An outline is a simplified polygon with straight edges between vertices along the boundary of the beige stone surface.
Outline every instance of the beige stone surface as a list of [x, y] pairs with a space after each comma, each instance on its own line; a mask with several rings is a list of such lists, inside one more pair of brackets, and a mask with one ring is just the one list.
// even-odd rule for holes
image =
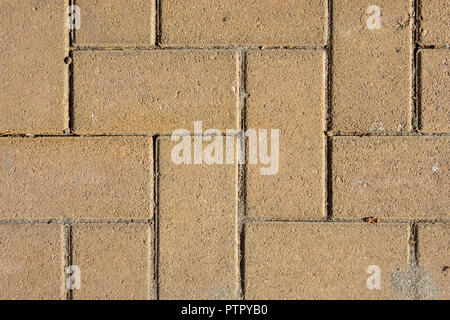
[[377, 1], [377, 5], [381, 11], [381, 29], [369, 29], [366, 22], [375, 15], [365, 14], [370, 4], [374, 4], [363, 0], [334, 0], [333, 5], [333, 19], [332, 116], [333, 130], [348, 133], [354, 132], [363, 133], [392, 133], [406, 131], [410, 131], [412, 103], [411, 82], [412, 50], [411, 26], [412, 8], [411, 0], [401, 0], [397, 1], [385, 0]]
[[421, 68], [420, 85], [421, 90], [420, 94], [421, 100], [421, 130], [424, 132], [450, 132], [450, 98], [449, 94], [450, 76], [450, 54], [449, 50], [422, 50], [420, 53]]
[[269, 167], [260, 163], [247, 165], [247, 213], [249, 217], [274, 218], [295, 218], [306, 217], [321, 218], [325, 217], [324, 204], [325, 104], [325, 53], [321, 51], [306, 51], [300, 50], [286, 51], [273, 50], [269, 51], [249, 51], [247, 59], [247, 128], [256, 130], [265, 129], [279, 129], [279, 171], [272, 175], [261, 175], [261, 167]]
[[[391, 276], [398, 270], [408, 267], [408, 224], [397, 224], [373, 225], [361, 223], [291, 223], [268, 222], [266, 223], [251, 223], [247, 225], [245, 235], [245, 268], [246, 272], [245, 285], [246, 299], [314, 299], [392, 299], [401, 298], [396, 290], [396, 284], [392, 283]], [[381, 271], [380, 278], [381, 289], [368, 289], [367, 280], [373, 273], [366, 273], [367, 268], [372, 265], [378, 266]]]
[[249, 1], [227, 0], [161, 0], [161, 39], [163, 45], [189, 46], [224, 46], [228, 45], [267, 46], [318, 46], [326, 44], [327, 1], [321, 0], [269, 0]]
[[237, 53], [232, 51], [191, 51], [169, 50], [150, 50], [152, 51], [80, 52], [74, 55], [74, 130], [78, 133], [168, 133], [181, 128], [193, 131], [193, 121], [203, 121], [204, 127], [222, 129], [236, 127], [238, 110], [237, 97], [238, 86], [237, 63]]
[[431, 289], [424, 293], [424, 298], [436, 298], [446, 300], [450, 299], [450, 242], [450, 223], [441, 223], [429, 224], [421, 223], [418, 227], [418, 245], [417, 243], [419, 267], [431, 278], [430, 285]]
[[73, 264], [79, 267], [81, 275], [81, 288], [73, 291], [73, 299], [114, 299], [147, 299], [154, 297], [153, 282], [153, 271], [152, 230], [150, 225], [138, 224], [77, 224], [72, 227]]
[[[449, 300], [449, 137], [449, 2], [445, 0], [207, 0], [0, 0], [0, 299], [445, 299]], [[237, 163], [238, 138], [230, 133], [244, 127], [258, 145], [246, 144], [247, 165]], [[70, 263], [81, 267], [81, 289], [67, 290], [65, 269]], [[69, 30], [69, 5], [80, 6], [81, 29]], [[381, 269], [381, 289], [369, 290], [370, 266]], [[200, 121], [206, 137], [190, 136]], [[183, 138], [190, 154], [183, 159], [179, 143]], [[279, 147], [269, 136], [279, 130]], [[193, 161], [200, 155], [196, 141], [201, 143], [202, 161]], [[170, 137], [176, 129], [185, 137]], [[380, 26], [373, 22], [379, 14]]]
[[446, 0], [420, 0], [421, 7], [420, 8], [420, 39], [422, 44], [427, 45], [435, 45], [437, 46], [450, 45], [450, 3]]
[[0, 227], [0, 299], [5, 300], [40, 299], [62, 299], [65, 297], [64, 290], [64, 279], [62, 229], [61, 225], [51, 224], [20, 224], [6, 225], [2, 224]]
[[76, 45], [87, 46], [134, 46], [153, 45], [155, 42], [155, 0], [131, 0], [127, 1], [117, 0], [75, 0], [80, 9], [81, 21], [81, 25], [80, 29], [75, 29], [74, 41]]
[[168, 138], [160, 138], [159, 143], [160, 174], [159, 181], [159, 293], [160, 299], [237, 299], [237, 275], [236, 238], [236, 210], [237, 196], [236, 185], [237, 167], [232, 165], [197, 165], [173, 164], [170, 154], [177, 142], [173, 142]]
[[450, 141], [448, 137], [337, 137], [333, 138], [332, 153], [332, 169], [333, 215], [337, 218], [360, 218], [373, 216], [390, 219], [407, 218], [423, 219], [440, 218], [449, 218], [449, 159]]
[[152, 139], [144, 137], [72, 137], [16, 138], [2, 137], [0, 143], [0, 218], [19, 219], [63, 218], [111, 219], [126, 218], [135, 218], [150, 219], [153, 213], [152, 200], [153, 190]]
[[65, 1], [45, 0], [1, 0], [0, 6], [0, 133], [7, 131], [25, 133], [62, 133], [67, 127], [68, 106], [66, 93], [68, 68], [64, 61], [67, 54], [68, 39], [65, 24]]

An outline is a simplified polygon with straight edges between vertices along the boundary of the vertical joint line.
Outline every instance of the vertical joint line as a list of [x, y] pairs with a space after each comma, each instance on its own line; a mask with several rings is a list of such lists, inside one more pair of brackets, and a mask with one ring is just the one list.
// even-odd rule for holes
[[332, 174], [331, 170], [332, 168], [331, 164], [332, 148], [331, 137], [328, 136], [328, 132], [332, 129], [332, 49], [333, 21], [332, 17], [333, 11], [333, 0], [328, 0], [327, 12], [328, 16], [327, 43], [326, 51], [327, 55], [327, 63], [326, 65], [327, 69], [326, 84], [326, 97], [325, 124], [326, 136], [324, 156], [325, 162], [324, 168], [325, 172], [324, 176], [325, 180], [325, 190], [324, 195], [326, 215], [326, 220], [331, 220], [333, 215], [332, 212]]
[[[409, 250], [409, 267], [411, 271], [417, 269], [418, 267], [418, 239], [417, 224], [416, 222], [412, 222], [410, 226]], [[418, 283], [413, 283], [413, 287], [414, 293], [413, 291], [414, 300], [416, 300], [420, 299], [419, 287]], [[416, 282], [419, 279], [415, 279]]]
[[67, 105], [66, 116], [67, 116], [64, 133], [68, 134], [72, 133], [73, 123], [73, 54], [72, 47], [74, 42], [75, 36], [75, 28], [71, 29], [67, 23], [69, 16], [68, 8], [73, 5], [75, 5], [75, 0], [67, 0], [66, 4], [69, 6], [65, 8], [65, 15], [66, 19], [65, 23], [68, 30], [67, 33], [67, 52], [66, 50], [67, 57], [65, 61], [67, 65]]
[[69, 49], [69, 59], [70, 63], [68, 67], [68, 83], [69, 81], [68, 90], [68, 132], [66, 133], [73, 133], [74, 123], [74, 68], [73, 51]]
[[159, 135], [152, 136], [153, 142], [153, 207], [153, 284], [152, 289], [154, 293], [150, 295], [159, 301], [159, 139]]
[[155, 46], [160, 47], [161, 45], [161, 32], [162, 28], [161, 19], [162, 8], [161, 4], [161, 0], [155, 0], [155, 13], [154, 17], [155, 21], [154, 23], [155, 33]]
[[412, 37], [413, 45], [412, 78], [413, 102], [412, 106], [413, 110], [412, 117], [412, 127], [414, 132], [420, 131], [421, 127], [421, 113], [420, 80], [420, 62], [419, 53], [420, 31], [420, 9], [419, 0], [413, 0], [413, 20]]
[[[73, 230], [72, 226], [69, 222], [66, 226], [66, 267], [73, 265]], [[66, 283], [64, 283], [64, 286], [66, 290], [66, 299], [69, 300], [73, 300], [73, 292], [72, 290], [68, 288]], [[64, 274], [65, 272], [67, 270], [64, 270]]]
[[[246, 206], [246, 169], [247, 157], [246, 153], [248, 148], [244, 147], [244, 158], [245, 160], [243, 164], [238, 164], [238, 195], [237, 218], [237, 234], [236, 238], [237, 244], [237, 252], [238, 292], [238, 298], [244, 300], [245, 298], [245, 228]], [[247, 73], [247, 51], [240, 49], [239, 52], [239, 124], [241, 135], [237, 138], [241, 139], [245, 147], [245, 132], [247, 128], [246, 117], [246, 99], [247, 95], [246, 91]]]

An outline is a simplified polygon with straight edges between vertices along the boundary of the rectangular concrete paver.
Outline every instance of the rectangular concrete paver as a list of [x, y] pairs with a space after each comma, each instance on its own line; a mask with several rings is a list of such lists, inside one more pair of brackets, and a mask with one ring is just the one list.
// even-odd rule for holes
[[161, 38], [163, 45], [190, 46], [225, 46], [229, 45], [268, 46], [314, 46], [326, 45], [326, 31], [327, 1], [321, 0], [274, 0], [245, 1], [227, 0], [161, 0]]
[[422, 44], [427, 45], [434, 45], [439, 46], [450, 45], [450, 3], [446, 0], [420, 0], [420, 39]]
[[206, 127], [220, 129], [237, 127], [237, 94], [238, 90], [237, 77], [237, 54], [232, 51], [191, 51], [169, 50], [152, 50], [137, 52], [79, 52], [74, 55], [74, 130], [78, 133], [168, 133], [181, 128], [193, 131], [193, 122], [197, 120], [203, 122]]
[[237, 170], [235, 165], [187, 165], [183, 164], [177, 165], [172, 162], [171, 155], [173, 148], [178, 142], [172, 142], [169, 138], [160, 138], [159, 143], [160, 174], [159, 181], [159, 295], [161, 299], [237, 299], [237, 290], [236, 225], [236, 176]]
[[[378, 132], [387, 133], [410, 131], [411, 125], [412, 95], [411, 91], [412, 41], [411, 32], [412, 0], [382, 0], [376, 2], [377, 8], [369, 8], [373, 3], [363, 0], [334, 0], [333, 5], [332, 100], [332, 115], [333, 131], [367, 133]], [[374, 20], [380, 14], [380, 28], [376, 30]]]
[[2, 137], [0, 143], [0, 217], [22, 219], [65, 218], [76, 218], [99, 219], [137, 218], [148, 219], [152, 217], [153, 173], [153, 162], [152, 139], [144, 137], [74, 137], [18, 138]]
[[[391, 276], [398, 270], [406, 269], [408, 264], [408, 224], [373, 225], [360, 223], [291, 223], [268, 222], [266, 223], [251, 223], [247, 225], [245, 233], [245, 285], [246, 299], [308, 299], [391, 299], [402, 298], [397, 290], [397, 284], [391, 282]], [[370, 266], [376, 266], [380, 272], [380, 289], [369, 289], [367, 285], [368, 278], [374, 275], [375, 269], [367, 270]]]
[[65, 283], [63, 261], [63, 239], [62, 226], [54, 224], [23, 224], [3, 225], [0, 225], [0, 299], [4, 300], [17, 299], [63, 299], [65, 295], [64, 286]]
[[74, 299], [147, 299], [154, 297], [153, 282], [153, 260], [152, 243], [153, 239], [151, 226], [138, 224], [77, 224], [72, 227], [72, 263], [79, 268], [81, 279], [81, 288], [72, 290]]
[[[263, 52], [259, 51], [249, 51], [247, 59], [247, 128], [256, 130], [258, 134], [260, 129], [267, 129], [269, 137], [272, 129], [279, 130], [279, 170], [269, 175], [263, 175], [260, 169], [271, 166], [259, 163], [247, 165], [247, 213], [249, 217], [274, 218], [324, 217], [324, 196], [325, 112], [325, 54], [322, 50], [309, 52], [300, 50], [286, 51], [271, 50]], [[261, 154], [255, 156], [260, 159]]]
[[153, 45], [155, 42], [155, 0], [134, 0], [130, 1], [114, 0], [102, 1], [104, 0], [76, 0], [76, 4], [80, 10], [80, 14], [81, 24], [79, 29], [75, 29], [74, 38], [76, 45], [87, 46], [132, 46]]
[[419, 219], [446, 218], [450, 217], [449, 206], [449, 196], [450, 192], [448, 182], [450, 177], [449, 162], [450, 139], [446, 137], [337, 137], [333, 138], [332, 151], [332, 167], [333, 215], [337, 218], [352, 218], [377, 217], [393, 219], [398, 218], [412, 218]]
[[449, 94], [450, 76], [450, 50], [423, 50], [420, 52], [421, 70], [420, 80], [421, 114], [421, 130], [425, 132], [450, 132], [450, 98]]
[[420, 298], [425, 299], [436, 298], [446, 300], [450, 299], [450, 238], [450, 223], [441, 223], [429, 224], [421, 223], [418, 227], [418, 242], [417, 246], [418, 252], [419, 271], [425, 280], [419, 288]]
[[21, 1], [11, 0], [1, 0], [0, 6], [0, 133], [7, 131], [25, 133], [62, 133], [68, 126], [67, 80], [68, 76], [68, 68], [64, 61], [68, 51], [68, 41], [65, 14], [66, 10], [65, 1], [45, 0], [25, 0]]

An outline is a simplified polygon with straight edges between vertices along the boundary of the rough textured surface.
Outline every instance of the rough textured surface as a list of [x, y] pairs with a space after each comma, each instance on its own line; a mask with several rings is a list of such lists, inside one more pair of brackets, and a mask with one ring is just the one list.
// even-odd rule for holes
[[17, 225], [0, 225], [0, 299], [62, 299], [64, 296], [64, 278], [63, 257], [62, 234], [62, 227], [58, 225], [40, 224], [19, 224]]
[[324, 173], [325, 113], [324, 96], [325, 76], [324, 72], [325, 62], [325, 55], [323, 51], [297, 51], [281, 52], [275, 50], [263, 52], [250, 50], [247, 59], [247, 127], [254, 129], [279, 129], [279, 171], [272, 175], [261, 175], [260, 168], [269, 166], [260, 164], [247, 166], [247, 214], [251, 217], [274, 218], [290, 218], [309, 217], [320, 218], [325, 216], [323, 203], [324, 187]]
[[153, 258], [152, 247], [152, 234], [150, 225], [127, 224], [78, 224], [73, 226], [72, 231], [73, 264], [79, 266], [81, 273], [81, 288], [73, 291], [73, 299], [148, 299], [154, 296], [153, 289], [153, 275], [152, 262]]
[[420, 52], [421, 70], [421, 90], [420, 94], [421, 100], [421, 129], [425, 132], [450, 132], [450, 98], [449, 94], [450, 76], [450, 50], [423, 50]]
[[[398, 269], [406, 268], [408, 264], [408, 224], [373, 225], [358, 223], [269, 223], [251, 223], [247, 225], [245, 236], [246, 249], [245, 267], [246, 273], [245, 286], [247, 299], [265, 299], [269, 296], [273, 299], [388, 299], [403, 298], [397, 295], [390, 276]], [[368, 289], [366, 282], [371, 275], [365, 272], [370, 265], [377, 265], [381, 271], [381, 289]]]
[[[0, 298], [20, 299], [250, 299], [254, 298], [449, 299], [448, 279], [449, 169], [449, 3], [445, 0], [177, 0], [0, 0]], [[181, 147], [170, 135], [180, 128], [191, 163], [199, 154], [194, 142], [201, 139], [203, 160], [196, 164], [179, 164]], [[81, 266], [82, 289], [67, 289], [65, 267], [74, 264]], [[246, 145], [247, 163], [236, 157], [238, 127], [258, 143]], [[381, 267], [381, 290], [367, 289], [368, 266]], [[81, 29], [70, 30], [69, 4], [81, 9]], [[190, 137], [198, 120], [208, 137]], [[273, 131], [279, 130], [279, 148], [274, 147]]]
[[67, 127], [67, 111], [68, 107], [66, 91], [67, 77], [67, 66], [64, 62], [68, 41], [66, 37], [65, 18], [64, 14], [66, 9], [64, 1], [46, 0], [1, 0], [0, 6], [0, 133], [5, 131], [35, 133], [62, 133]]
[[193, 122], [197, 120], [202, 121], [205, 127], [223, 129], [237, 127], [237, 55], [231, 51], [159, 51], [125, 52], [81, 52], [74, 55], [74, 130], [78, 133], [171, 133], [174, 129], [184, 128], [193, 132]]
[[112, 137], [68, 138], [64, 137], [50, 138], [13, 138], [5, 137], [0, 139], [0, 218], [82, 218], [95, 219], [128, 218], [152, 218], [153, 173], [152, 158], [152, 139], [143, 137]]
[[172, 148], [177, 142], [171, 142], [169, 138], [160, 138], [160, 144], [159, 215], [159, 294], [161, 299], [236, 299], [237, 288], [236, 235], [235, 226], [236, 212], [236, 167], [231, 165], [177, 165], [173, 164], [170, 156]]
[[449, 159], [450, 141], [449, 137], [333, 137], [332, 162], [333, 215], [340, 218], [351, 217], [414, 218], [449, 218], [449, 187], [448, 183], [450, 176]]
[[418, 231], [418, 253], [419, 267], [430, 274], [431, 279], [434, 290], [430, 290], [424, 293], [423, 298], [437, 298], [445, 300], [449, 300], [450, 298], [450, 242], [450, 223], [437, 223], [435, 224], [419, 224]]
[[75, 30], [74, 44], [84, 46], [112, 46], [123, 45], [128, 46], [151, 45], [155, 44], [155, 0], [134, 0], [130, 1], [116, 0], [75, 0], [81, 11], [81, 28]]
[[425, 45], [438, 45], [436, 46], [450, 45], [450, 3], [446, 0], [420, 0], [421, 5], [420, 14], [420, 40]]
[[341, 132], [377, 132], [388, 133], [410, 131], [412, 106], [411, 93], [411, 65], [412, 61], [411, 30], [411, 18], [412, 7], [411, 0], [404, 0], [394, 1], [388, 0], [376, 1], [381, 11], [381, 29], [368, 29], [366, 22], [370, 15], [365, 13], [370, 3], [364, 0], [334, 0], [333, 5], [333, 50], [332, 83], [332, 114], [333, 130]]
[[215, 0], [161, 0], [161, 28], [162, 45], [193, 45], [198, 46], [207, 45], [212, 46], [240, 45], [257, 46], [261, 45], [278, 46], [291, 46], [322, 45], [326, 44], [326, 0], [270, 0], [248, 1], [226, 0], [219, 1]]

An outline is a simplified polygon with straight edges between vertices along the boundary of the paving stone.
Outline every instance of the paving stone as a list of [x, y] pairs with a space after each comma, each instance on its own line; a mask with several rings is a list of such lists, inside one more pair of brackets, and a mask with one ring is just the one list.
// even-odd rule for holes
[[303, 1], [289, 0], [271, 0], [249, 1], [224, 0], [220, 1], [202, 0], [161, 0], [161, 39], [163, 45], [188, 46], [219, 46], [236, 45], [259, 46], [319, 46], [326, 45], [327, 1], [321, 0], [307, 0]]
[[43, 0], [2, 0], [0, 6], [0, 133], [6, 132], [25, 133], [62, 133], [68, 126], [68, 101], [67, 96], [68, 68], [64, 61], [68, 51], [68, 33], [65, 15], [66, 10], [65, 1]]
[[419, 266], [421, 269], [424, 279], [429, 281], [423, 281], [423, 285], [419, 287], [422, 299], [438, 299], [449, 300], [450, 296], [450, 283], [449, 279], [450, 265], [450, 240], [449, 236], [450, 232], [450, 225], [447, 223], [441, 223], [429, 224], [421, 223], [418, 227], [418, 243], [417, 245]]
[[95, 299], [120, 299], [147, 299], [154, 297], [153, 282], [153, 273], [152, 230], [149, 225], [133, 224], [77, 224], [72, 227], [73, 264], [79, 267], [81, 279], [81, 288], [72, 290], [74, 299], [90, 300]]
[[155, 0], [134, 0], [130, 1], [112, 0], [105, 1], [101, 0], [77, 0], [76, 3], [80, 10], [80, 16], [81, 24], [79, 29], [75, 29], [75, 44], [83, 46], [104, 46], [108, 47], [121, 46], [142, 46], [155, 44]]
[[422, 44], [427, 45], [434, 45], [441, 46], [450, 44], [450, 3], [445, 0], [420, 0], [420, 36]]
[[372, 22], [377, 13], [369, 10], [372, 14], [366, 13], [371, 3], [364, 0], [335, 0], [333, 5], [332, 104], [332, 115], [333, 131], [349, 133], [391, 133], [411, 131], [411, 124], [412, 98], [411, 87], [412, 46], [411, 29], [412, 5], [411, 0], [401, 0], [397, 1], [385, 0], [377, 1], [377, 5], [381, 13], [380, 29], [368, 29], [374, 26]]
[[448, 87], [450, 83], [450, 54], [448, 50], [424, 50], [420, 52], [421, 70], [421, 90], [420, 94], [421, 98], [421, 130], [424, 132], [439, 132], [441, 133], [450, 131], [450, 100], [448, 92]]
[[237, 99], [238, 84], [237, 65], [237, 54], [232, 51], [207, 51], [153, 50], [134, 52], [77, 52], [74, 57], [74, 132], [90, 134], [99, 133], [114, 133], [119, 134], [128, 133], [168, 133], [181, 128], [193, 131], [193, 121], [202, 121], [205, 127], [222, 129], [237, 127], [238, 104]]
[[43, 299], [63, 299], [65, 296], [65, 278], [63, 260], [63, 239], [62, 226], [54, 224], [16, 224], [6, 225], [2, 224], [0, 227], [0, 299], [4, 300]]
[[171, 155], [172, 149], [178, 142], [172, 142], [169, 138], [161, 138], [159, 150], [160, 163], [159, 194], [159, 293], [160, 299], [237, 299], [237, 290], [236, 285], [238, 280], [236, 250], [236, 204], [237, 198], [236, 181], [237, 169], [235, 165], [187, 165], [183, 164], [177, 165], [172, 162]]
[[[247, 58], [247, 128], [256, 130], [261, 139], [260, 129], [267, 129], [269, 137], [272, 129], [279, 130], [279, 170], [268, 170], [268, 174], [263, 174], [261, 168], [271, 167], [260, 163], [261, 145], [259, 147], [258, 163], [247, 165], [247, 213], [248, 217], [273, 218], [291, 218], [308, 217], [321, 218], [325, 217], [324, 206], [324, 198], [325, 110], [325, 53], [321, 51], [305, 51], [301, 50], [285, 51], [274, 50], [262, 52], [258, 51], [250, 52]], [[269, 140], [268, 147], [274, 143]], [[249, 149], [248, 161], [251, 155]]]
[[420, 219], [449, 218], [449, 159], [450, 141], [448, 137], [408, 137], [339, 137], [333, 138], [332, 154], [332, 163], [333, 215], [337, 218], [352, 218], [379, 217], [389, 219], [408, 218]]
[[[396, 286], [391, 281], [391, 274], [408, 267], [408, 224], [371, 225], [367, 223], [325, 223], [267, 222], [265, 223], [251, 223], [247, 225], [245, 235], [245, 285], [246, 299], [311, 299], [391, 299], [402, 298], [396, 290]], [[367, 285], [368, 278], [374, 275], [374, 271], [366, 272], [369, 266], [378, 266], [380, 273], [380, 289], [369, 289]]]
[[0, 184], [2, 188], [0, 194], [0, 218], [14, 219], [82, 218], [87, 219], [121, 219], [132, 218], [151, 219], [153, 212], [152, 202], [153, 188], [153, 162], [152, 139], [144, 137], [54, 137], [34, 138], [2, 137], [0, 141]]

